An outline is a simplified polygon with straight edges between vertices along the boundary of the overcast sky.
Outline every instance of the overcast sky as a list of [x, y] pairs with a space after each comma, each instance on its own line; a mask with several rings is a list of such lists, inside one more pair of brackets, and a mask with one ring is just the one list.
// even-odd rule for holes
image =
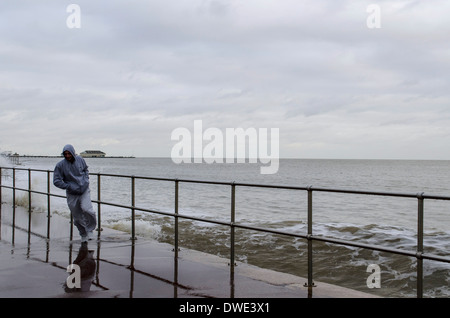
[[[0, 5], [0, 151], [9, 150], [20, 154], [59, 155], [64, 144], [71, 143], [79, 153], [87, 149], [101, 149], [109, 155], [169, 157], [176, 142], [170, 139], [173, 129], [184, 127], [193, 132], [194, 120], [202, 120], [203, 128], [279, 128], [279, 149], [281, 157], [314, 158], [450, 159], [450, 0], [353, 1], [345, 0], [114, 0], [103, 1], [83, 0], [58, 1], [52, 0], [1, 0]], [[69, 28], [67, 22], [72, 13], [66, 9], [73, 2], [80, 7], [80, 28]], [[373, 22], [374, 11], [366, 11], [371, 3], [380, 7], [380, 28], [368, 28], [368, 19]]]

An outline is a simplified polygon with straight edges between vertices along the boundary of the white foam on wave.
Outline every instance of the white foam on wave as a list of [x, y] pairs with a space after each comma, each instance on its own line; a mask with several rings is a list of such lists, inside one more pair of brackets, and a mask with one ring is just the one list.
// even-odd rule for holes
[[[135, 220], [135, 235], [137, 236], [154, 239], [156, 240], [160, 237], [161, 233], [161, 226], [155, 224], [151, 224], [150, 222], [143, 220], [137, 219], [139, 220]], [[131, 233], [131, 220], [120, 220], [116, 221], [101, 222], [103, 226], [124, 232]]]

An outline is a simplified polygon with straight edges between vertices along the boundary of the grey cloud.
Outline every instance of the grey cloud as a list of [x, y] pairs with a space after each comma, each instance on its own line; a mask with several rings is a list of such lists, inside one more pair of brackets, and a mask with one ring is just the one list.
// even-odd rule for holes
[[[33, 146], [27, 136], [34, 129], [42, 142], [49, 140], [48, 146], [74, 134], [64, 130], [63, 122], [78, 122], [80, 138], [91, 143], [108, 144], [108, 151], [118, 151], [127, 143], [139, 148], [139, 141], [150, 145], [148, 152], [166, 153], [170, 145], [170, 130], [180, 125], [190, 126], [193, 119], [207, 119], [211, 125], [233, 125], [276, 126], [286, 130], [281, 135], [287, 140], [307, 140], [313, 144], [329, 145], [338, 137], [337, 131], [342, 130], [343, 153], [360, 147], [361, 143], [352, 134], [366, 134], [364, 127], [369, 127], [372, 139], [379, 133], [384, 143], [389, 132], [380, 130], [402, 127], [404, 132], [428, 126], [446, 127], [448, 119], [449, 83], [448, 34], [450, 24], [444, 13], [449, 6], [446, 1], [379, 1], [382, 11], [382, 29], [371, 30], [366, 27], [366, 7], [371, 1], [282, 0], [262, 2], [254, 0], [142, 1], [96, 1], [78, 0], [82, 13], [82, 29], [72, 30], [65, 25], [68, 14], [65, 10], [69, 2], [41, 1], [1, 1], [0, 6], [0, 115], [2, 142], [8, 137], [18, 150]], [[6, 130], [24, 124], [15, 136]], [[292, 141], [288, 151], [295, 155], [299, 149]], [[311, 137], [309, 131], [320, 130], [320, 134]], [[426, 105], [426, 119], [419, 119]], [[407, 118], [419, 118], [408, 123]]]

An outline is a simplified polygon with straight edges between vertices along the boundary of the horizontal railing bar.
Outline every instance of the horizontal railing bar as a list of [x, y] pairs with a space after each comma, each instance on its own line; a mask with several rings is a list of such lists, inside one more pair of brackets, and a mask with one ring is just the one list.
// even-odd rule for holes
[[61, 195], [45, 192], [34, 190], [30, 190], [28, 189], [15, 187], [11, 186], [1, 185], [1, 187], [9, 189], [14, 189], [20, 191], [28, 192], [33, 193], [45, 195], [47, 196], [48, 195], [55, 197], [64, 198], [68, 198], [64, 195]]
[[[417, 198], [418, 194], [399, 193], [379, 192], [364, 191], [352, 190], [336, 189], [320, 188], [315, 188], [311, 187], [311, 191], [328, 192], [341, 193], [370, 195], [381, 196], [402, 197]], [[280, 189], [303, 190], [308, 190], [308, 187], [302, 188], [304, 187], [277, 186], [264, 185], [252, 184], [245, 184], [235, 183], [236, 186], [259, 187], [267, 187]], [[2, 188], [13, 189], [39, 194], [48, 195], [48, 192], [43, 192], [21, 188], [5, 185], [1, 185]], [[450, 200], [450, 197], [445, 196], [433, 195], [420, 194], [423, 199], [440, 200]], [[201, 181], [186, 180], [168, 179], [160, 179], [166, 181], [193, 182], [201, 183], [218, 184], [222, 184], [231, 185], [232, 183], [228, 184], [228, 183]], [[61, 195], [50, 194], [50, 195], [65, 198], [65, 196]], [[145, 177], [146, 180], [150, 178]], [[159, 180], [158, 178], [153, 180]]]
[[443, 262], [450, 263], [450, 258], [444, 256], [429, 254], [425, 253], [420, 256], [421, 258], [430, 260]]
[[32, 170], [30, 171], [45, 172], [49, 172], [47, 171], [54, 172], [51, 170], [36, 169], [32, 168], [34, 169], [25, 168], [9, 167], [0, 167], [1, 169], [18, 170], [25, 171]]
[[[414, 257], [418, 257], [416, 252], [407, 251], [403, 250], [377, 246], [362, 243], [358, 243], [350, 241], [324, 237], [304, 234], [298, 234], [289, 232], [274, 230], [273, 229], [261, 228], [253, 226], [240, 224], [233, 224], [234, 227], [239, 228], [252, 230], [294, 237], [313, 240], [342, 245], [369, 249], [384, 252], [388, 252], [397, 254]], [[428, 259], [450, 263], [450, 258], [431, 254], [423, 254], [419, 256], [424, 259]]]
[[[246, 187], [255, 187], [294, 190], [307, 190], [323, 192], [345, 193], [350, 194], [356, 194], [369, 195], [382, 196], [401, 197], [416, 198], [420, 195], [423, 199], [446, 200], [450, 200], [450, 196], [427, 194], [422, 192], [416, 193], [401, 193], [377, 191], [367, 191], [347, 189], [340, 189], [306, 186], [269, 185], [269, 184], [242, 183], [236, 182], [212, 181], [189, 179], [167, 178], [156, 177], [138, 176], [104, 173], [90, 173], [90, 175], [96, 175], [113, 177], [130, 178], [150, 180], [175, 182], [175, 181], [187, 183], [198, 183], [207, 184], [226, 185], [230, 186], [232, 185]], [[50, 170], [21, 168], [1, 167], [0, 168], [4, 169], [28, 171], [29, 170], [43, 172], [54, 172]]]
[[307, 239], [309, 235], [305, 234], [301, 234], [276, 230], [277, 229], [270, 229], [253, 226], [244, 224], [235, 223], [231, 226], [233, 226], [237, 228], [246, 229], [250, 230], [261, 231], [274, 234], [284, 235], [299, 238]]
[[[209, 223], [226, 226], [231, 226], [238, 228], [259, 231], [263, 232], [288, 236], [305, 239], [309, 239], [313, 240], [342, 245], [368, 249], [378, 251], [414, 257], [418, 257], [417, 253], [415, 252], [372, 245], [350, 241], [332, 238], [303, 234], [281, 231], [273, 229], [264, 228], [243, 224], [236, 223], [230, 224], [230, 222], [207, 219], [199, 217], [191, 216], [187, 215], [142, 208], [135, 206], [134, 207], [130, 206], [106, 202], [103, 201], [102, 204], [114, 206], [129, 209], [133, 208], [138, 211], [140, 211], [174, 217]], [[436, 260], [450, 263], [450, 258], [431, 254], [423, 254], [419, 256], [424, 259]], [[92, 200], [92, 202], [98, 203], [99, 201]]]
[[[307, 186], [270, 185], [268, 184], [243, 183], [237, 182], [211, 181], [190, 179], [168, 178], [137, 176], [133, 176], [125, 175], [92, 173], [92, 175], [98, 175], [116, 177], [126, 177], [140, 179], [164, 181], [191, 183], [211, 184], [233, 186], [231, 185], [246, 187], [254, 187], [269, 188], [293, 190], [301, 190], [305, 191], [310, 190], [314, 191], [329, 192], [370, 195], [389, 196], [402, 197], [417, 198], [418, 193], [401, 193], [377, 191], [367, 191], [347, 189], [338, 189]], [[442, 200], [450, 200], [450, 196], [428, 195], [424, 193], [420, 193], [423, 198]]]
[[234, 184], [235, 186], [246, 187], [251, 187], [270, 188], [280, 189], [293, 190], [304, 190], [304, 191], [308, 190], [309, 187], [307, 186], [301, 187], [303, 186], [299, 186], [279, 185], [259, 184], [248, 183], [232, 182], [230, 185]]
[[215, 220], [207, 219], [202, 218], [193, 216], [186, 215], [173, 213], [150, 209], [133, 206], [126, 205], [114, 203], [102, 201], [92, 200], [93, 203], [101, 203], [101, 204], [113, 206], [122, 208], [127, 209], [134, 209], [137, 211], [159, 214], [161, 215], [175, 217], [179, 217], [196, 221], [201, 221], [209, 223], [212, 223], [220, 225], [230, 226], [229, 222]]
[[311, 239], [319, 241], [337, 244], [341, 245], [350, 246], [361, 248], [365, 248], [378, 251], [386, 252], [403, 255], [408, 256], [416, 256], [416, 252], [407, 251], [403, 250], [384, 247], [361, 243], [345, 240], [333, 238], [325, 238], [327, 237], [317, 236], [311, 235]]
[[322, 188], [313, 187], [309, 188], [313, 191], [320, 192], [329, 192], [338, 193], [355, 194], [370, 195], [385, 196], [402, 197], [417, 198], [417, 193], [397, 193], [393, 192], [371, 191], [354, 190], [348, 189], [340, 189]]
[[450, 200], [450, 197], [449, 196], [435, 195], [428, 195], [424, 193], [423, 195], [422, 193], [422, 198], [425, 199], [442, 200]]

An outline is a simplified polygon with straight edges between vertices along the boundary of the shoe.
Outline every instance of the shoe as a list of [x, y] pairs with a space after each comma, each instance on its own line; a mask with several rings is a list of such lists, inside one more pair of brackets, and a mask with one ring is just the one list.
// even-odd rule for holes
[[91, 232], [88, 232], [88, 239], [91, 240], [94, 238], [94, 234], [93, 231], [89, 231]]
[[88, 237], [86, 236], [81, 236], [81, 242], [84, 243], [88, 241]]

